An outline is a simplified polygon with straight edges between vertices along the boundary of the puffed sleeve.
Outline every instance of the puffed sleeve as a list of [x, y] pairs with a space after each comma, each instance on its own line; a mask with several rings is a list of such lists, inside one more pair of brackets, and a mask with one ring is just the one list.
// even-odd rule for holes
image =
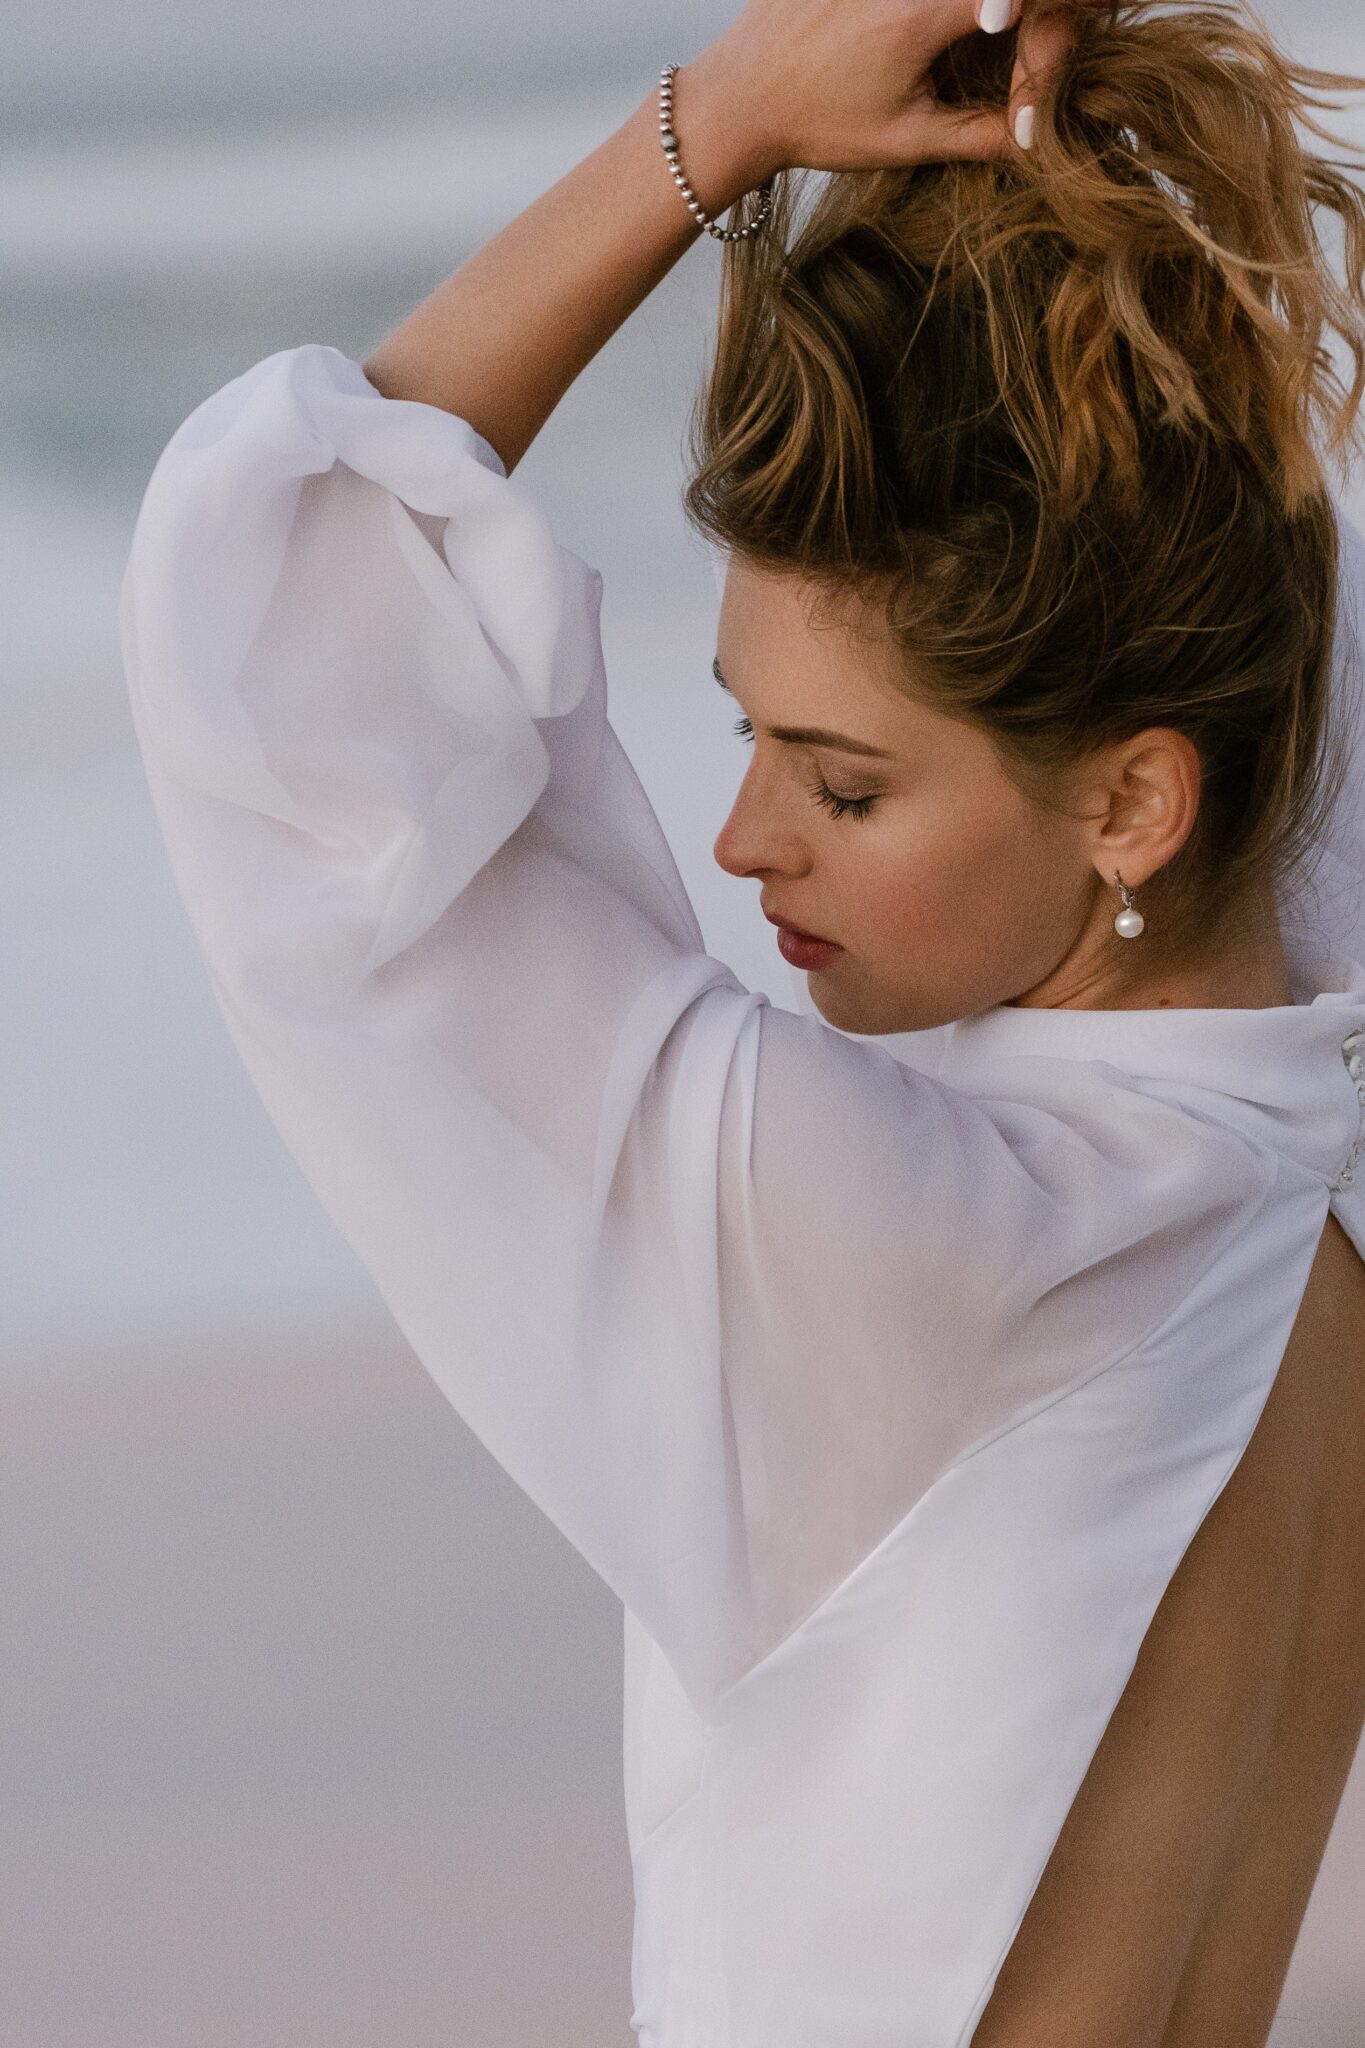
[[[122, 589], [120, 631], [135, 729], [172, 866], [229, 1033], [278, 1130], [426, 1369], [476, 1434], [653, 1635], [702, 1713], [870, 1551], [955, 1458], [1134, 1341], [1248, 1210], [1257, 1190], [1230, 1162], [1211, 1203], [1207, 1157], [1174, 1111], [1156, 1134], [1078, 1109], [1064, 1120], [956, 1092], [812, 1018], [775, 1008], [709, 955], [657, 819], [608, 721], [595, 573], [562, 547], [474, 429], [443, 409], [383, 397], [337, 348], [311, 343], [270, 355], [197, 406], [162, 450], [143, 497]], [[1140, 1243], [1153, 1251], [1112, 1286], [1115, 1263]]]

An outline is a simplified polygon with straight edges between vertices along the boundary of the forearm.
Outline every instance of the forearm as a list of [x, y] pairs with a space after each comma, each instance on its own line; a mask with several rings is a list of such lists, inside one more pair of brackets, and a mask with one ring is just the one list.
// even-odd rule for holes
[[[387, 335], [362, 366], [371, 382], [387, 397], [419, 400], [461, 415], [493, 446], [510, 473], [573, 380], [700, 234], [673, 180], [659, 143], [658, 96], [652, 92], [619, 129], [452, 274]], [[774, 168], [750, 123], [727, 97], [724, 64], [709, 50], [680, 73], [675, 83], [675, 113], [685, 171], [700, 203], [715, 218]]]

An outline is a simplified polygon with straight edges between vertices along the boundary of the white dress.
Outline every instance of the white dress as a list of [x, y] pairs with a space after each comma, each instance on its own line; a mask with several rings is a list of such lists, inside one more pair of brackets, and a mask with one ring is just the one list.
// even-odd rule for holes
[[[625, 1797], [637, 1896], [632, 2023], [648, 2048], [958, 2048], [968, 2042], [1168, 1580], [1250, 1438], [1279, 1363], [1330, 1205], [1365, 1254], [1365, 999], [1356, 814], [1343, 807], [1329, 860], [1334, 937], [1295, 943], [1296, 1005], [1253, 1011], [992, 1010], [904, 1044], [853, 1037], [750, 991], [709, 955], [658, 822], [607, 720], [596, 573], [563, 548], [472, 427], [438, 408], [381, 397], [343, 352], [314, 343], [273, 353], [204, 401], [170, 438], [145, 491], [123, 588], [120, 626], [134, 718], [168, 851], [232, 1038], [283, 1138], [432, 1377], [492, 1453], [621, 1598], [625, 1612]], [[1360, 692], [1359, 666], [1339, 662], [1339, 688]]]

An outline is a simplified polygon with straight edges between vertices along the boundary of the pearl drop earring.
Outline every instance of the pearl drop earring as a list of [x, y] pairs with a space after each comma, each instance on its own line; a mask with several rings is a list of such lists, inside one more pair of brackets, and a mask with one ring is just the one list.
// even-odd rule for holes
[[1145, 921], [1142, 915], [1133, 905], [1133, 893], [1123, 882], [1116, 872], [1115, 881], [1122, 899], [1123, 907], [1114, 918], [1114, 929], [1123, 938], [1136, 938], [1144, 931]]

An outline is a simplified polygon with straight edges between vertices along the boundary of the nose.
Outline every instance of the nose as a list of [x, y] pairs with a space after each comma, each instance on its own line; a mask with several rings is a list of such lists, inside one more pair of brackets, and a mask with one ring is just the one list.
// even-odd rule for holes
[[727, 818], [713, 844], [713, 858], [724, 871], [742, 879], [772, 873], [801, 876], [810, 866], [808, 851], [801, 838], [784, 818], [783, 806], [759, 786], [753, 764], [745, 776]]

